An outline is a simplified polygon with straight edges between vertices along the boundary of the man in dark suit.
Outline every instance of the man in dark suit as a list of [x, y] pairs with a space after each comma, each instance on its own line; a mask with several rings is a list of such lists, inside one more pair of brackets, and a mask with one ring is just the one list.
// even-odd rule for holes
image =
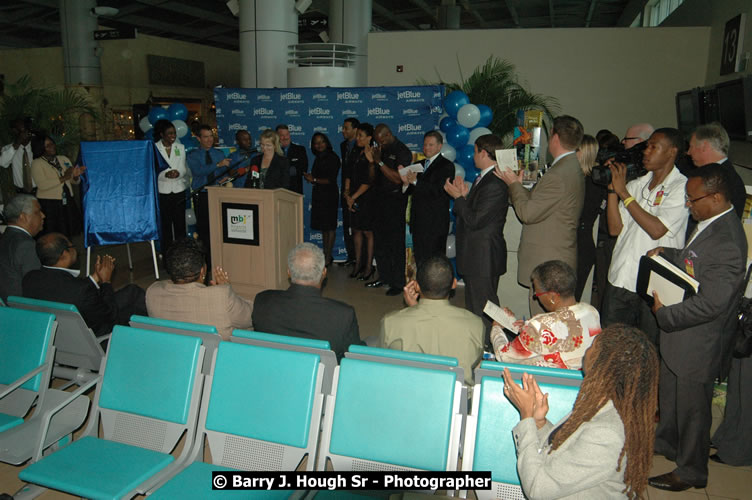
[[343, 231], [345, 245], [347, 252], [347, 258], [345, 262], [339, 263], [340, 266], [346, 266], [355, 264], [355, 255], [353, 238], [350, 229], [350, 223], [351, 213], [348, 208], [345, 198], [346, 186], [346, 182], [351, 176], [352, 168], [362, 149], [358, 147], [355, 139], [357, 128], [360, 124], [359, 120], [353, 117], [349, 117], [344, 120], [342, 127], [342, 133], [344, 140], [340, 143], [341, 173], [340, 185]]
[[59, 233], [49, 233], [40, 237], [36, 245], [36, 252], [43, 267], [26, 274], [23, 279], [23, 297], [73, 304], [78, 310], [89, 327], [98, 337], [110, 333], [115, 324], [127, 325], [131, 314], [147, 315], [144, 290], [134, 284], [130, 284], [115, 292], [112, 287], [111, 280], [115, 265], [115, 259], [109, 255], [97, 256], [94, 274], [85, 279], [78, 279], [77, 260], [78, 256], [75, 248], [67, 237]]
[[279, 142], [282, 149], [289, 162], [289, 190], [303, 194], [303, 173], [308, 172], [308, 159], [305, 147], [291, 142], [290, 130], [286, 124], [281, 124], [276, 126], [276, 131], [279, 137]]
[[661, 252], [669, 261], [695, 278], [700, 284], [697, 294], [677, 304], [664, 306], [655, 292], [653, 310], [661, 330], [660, 339], [661, 358], [659, 396], [660, 421], [656, 430], [655, 451], [676, 462], [677, 467], [674, 471], [648, 479], [651, 486], [671, 491], [681, 491], [691, 487], [704, 488], [707, 483], [713, 385], [716, 377], [725, 378], [730, 362], [735, 318], [742, 290], [747, 252], [747, 243], [741, 223], [730, 202], [731, 189], [721, 166], [710, 166], [701, 168], [698, 175], [690, 178], [686, 184], [686, 202], [694, 219], [699, 223], [683, 249], [654, 249], [648, 255]]
[[497, 292], [499, 279], [506, 271], [507, 250], [503, 234], [508, 208], [508, 186], [491, 172], [496, 168], [495, 151], [504, 147], [500, 138], [490, 134], [477, 138], [474, 147], [474, 160], [476, 167], [482, 171], [469, 191], [461, 177], [456, 177], [453, 182], [446, 181], [444, 188], [454, 200], [454, 212], [456, 216], [457, 232], [457, 268], [465, 283], [465, 307], [483, 319], [485, 327], [485, 345], [489, 343], [488, 336], [490, 332], [491, 322], [482, 312], [488, 300], [498, 305], [499, 301]]
[[[746, 191], [744, 183], [728, 157], [730, 141], [728, 134], [720, 123], [714, 122], [697, 127], [692, 134], [689, 145], [688, 154], [696, 167], [700, 168], [710, 164], [720, 164], [724, 172], [728, 176], [731, 202], [737, 215], [741, 218], [746, 200]], [[693, 228], [687, 227], [690, 235]]]
[[418, 269], [423, 262], [431, 257], [445, 254], [446, 248], [446, 241], [449, 229], [449, 210], [450, 198], [444, 190], [444, 186], [447, 180], [451, 181], [454, 176], [454, 164], [442, 156], [440, 152], [443, 145], [443, 139], [439, 131], [429, 131], [424, 136], [423, 151], [426, 158], [423, 163], [425, 172], [418, 174], [410, 172], [402, 176], [405, 193], [412, 195], [410, 215], [410, 227], [416, 264]]
[[291, 250], [288, 256], [288, 274], [292, 284], [286, 291], [274, 290], [266, 290], [256, 295], [253, 307], [252, 320], [253, 327], [256, 331], [328, 341], [339, 360], [351, 344], [363, 344], [360, 339], [357, 319], [353, 307], [337, 300], [321, 297], [321, 288], [326, 275], [325, 259], [322, 250], [315, 245], [306, 242], [299, 244]]
[[34, 238], [42, 228], [45, 216], [37, 200], [32, 195], [24, 194], [18, 194], [5, 206], [4, 215], [8, 225], [5, 231], [0, 237], [0, 297], [5, 302], [8, 296], [18, 296], [22, 294], [22, 278], [28, 272], [40, 268], [41, 264], [36, 254]]

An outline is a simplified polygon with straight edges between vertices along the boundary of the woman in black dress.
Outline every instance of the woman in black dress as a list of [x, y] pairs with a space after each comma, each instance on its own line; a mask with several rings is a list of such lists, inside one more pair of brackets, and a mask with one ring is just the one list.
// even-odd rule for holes
[[590, 135], [585, 135], [576, 153], [585, 177], [585, 197], [577, 232], [577, 285], [575, 295], [575, 299], [579, 302], [583, 294], [586, 281], [595, 262], [595, 256], [596, 248], [593, 239], [593, 226], [599, 215], [605, 215], [606, 188], [596, 184], [592, 181], [591, 174], [592, 169], [596, 162], [596, 157], [598, 150], [598, 141]]
[[[345, 182], [344, 196], [349, 210], [352, 215], [351, 224], [356, 261], [354, 270], [350, 277], [357, 278], [362, 281], [372, 278], [375, 270], [372, 265], [374, 249], [374, 233], [375, 213], [372, 187], [375, 177], [375, 168], [372, 151], [374, 130], [372, 125], [368, 123], [362, 123], [357, 127], [356, 140], [357, 147], [364, 148], [353, 165], [350, 176]], [[363, 242], [365, 238], [366, 256], [363, 261]]]
[[333, 151], [332, 145], [325, 134], [318, 132], [313, 135], [311, 142], [311, 150], [315, 158], [311, 172], [306, 172], [302, 175], [309, 182], [313, 184], [312, 195], [311, 228], [322, 232], [323, 248], [327, 267], [333, 261], [332, 252], [336, 232], [339, 192], [336, 179], [340, 168], [340, 159]]

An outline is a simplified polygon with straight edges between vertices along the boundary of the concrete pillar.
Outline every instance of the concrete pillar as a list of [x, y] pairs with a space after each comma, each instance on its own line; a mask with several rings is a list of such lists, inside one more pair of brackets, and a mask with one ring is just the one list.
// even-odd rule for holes
[[367, 37], [372, 25], [372, 0], [330, 0], [329, 13], [329, 36], [331, 42], [348, 44], [356, 47], [356, 60], [357, 86], [367, 86], [368, 82], [367, 67]]
[[298, 13], [294, 7], [294, 2], [290, 0], [240, 0], [239, 27], [240, 60], [241, 68], [241, 87], [256, 88], [287, 87], [287, 68], [291, 66], [288, 62], [288, 46], [298, 44]]
[[96, 5], [96, 0], [60, 0], [60, 15], [62, 42], [64, 61], [64, 72], [65, 84], [69, 86], [83, 85], [92, 86], [101, 86], [102, 82], [98, 44], [93, 38], [93, 33], [97, 28], [97, 17], [90, 12]]

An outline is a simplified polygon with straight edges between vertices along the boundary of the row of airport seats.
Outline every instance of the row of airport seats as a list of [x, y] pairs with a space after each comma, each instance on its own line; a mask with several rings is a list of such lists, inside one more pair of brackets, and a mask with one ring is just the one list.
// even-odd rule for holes
[[[221, 342], [213, 327], [133, 316], [130, 327], [116, 326], [103, 360], [88, 423], [82, 437], [28, 466], [18, 476], [28, 484], [15, 498], [34, 498], [47, 487], [87, 498], [129, 498], [139, 493], [162, 498], [214, 498], [233, 493], [210, 489], [212, 470], [328, 470], [351, 471], [400, 470], [457, 471], [462, 435], [464, 439], [462, 470], [492, 470], [493, 491], [475, 491], [479, 498], [522, 498], [511, 431], [520, 416], [503, 395], [502, 369], [507, 365], [518, 378], [523, 371], [535, 373], [544, 391], [551, 393], [549, 418], [555, 422], [571, 410], [581, 379], [579, 372], [486, 362], [477, 370], [471, 413], [464, 411], [463, 374], [455, 359], [352, 345], [339, 365], [327, 342], [236, 330], [230, 342]], [[244, 497], [292, 498], [304, 495], [299, 491], [244, 492]], [[333, 496], [336, 492], [306, 492], [308, 498]], [[211, 460], [204, 463], [204, 441], [208, 442]], [[182, 451], [174, 456], [176, 444], [184, 434]]]

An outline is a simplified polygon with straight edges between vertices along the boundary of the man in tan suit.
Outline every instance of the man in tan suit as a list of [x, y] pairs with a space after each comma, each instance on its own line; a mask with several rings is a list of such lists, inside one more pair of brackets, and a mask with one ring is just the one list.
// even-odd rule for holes
[[204, 284], [207, 269], [205, 255], [199, 242], [191, 238], [185, 238], [176, 242], [169, 248], [166, 258], [166, 268], [172, 280], [155, 282], [146, 290], [146, 304], [149, 316], [171, 320], [211, 325], [216, 327], [223, 340], [229, 340], [234, 328], [247, 329], [251, 327], [252, 306], [247, 300], [235, 294], [231, 287], [227, 273], [220, 267], [215, 267], [210, 287]]
[[531, 290], [529, 301], [531, 315], [544, 312], [533, 296], [530, 278], [532, 271], [537, 265], [550, 260], [561, 260], [576, 269], [577, 244], [577, 227], [584, 201], [585, 179], [575, 152], [579, 146], [584, 133], [582, 125], [576, 118], [565, 115], [555, 118], [548, 149], [554, 159], [552, 165], [532, 190], [528, 191], [522, 184], [523, 170], [516, 174], [510, 171], [495, 172], [509, 187], [509, 194], [516, 213], [523, 225], [518, 254], [518, 282]]

